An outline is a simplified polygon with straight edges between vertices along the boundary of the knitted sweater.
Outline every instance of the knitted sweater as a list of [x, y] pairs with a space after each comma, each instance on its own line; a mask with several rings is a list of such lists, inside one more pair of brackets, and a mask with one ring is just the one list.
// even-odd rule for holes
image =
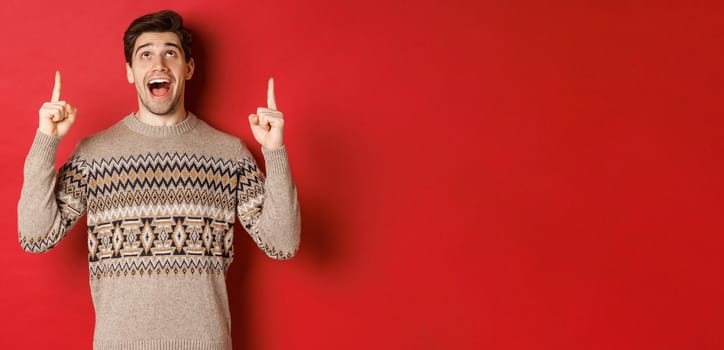
[[184, 121], [174, 126], [159, 127], [143, 124], [131, 114], [108, 129], [80, 142], [70, 159], [56, 173], [55, 158], [59, 139], [37, 132], [24, 166], [24, 180], [18, 211], [19, 241], [24, 251], [41, 253], [56, 246], [83, 214], [87, 212], [87, 236], [91, 291], [96, 315], [93, 349], [231, 349], [230, 316], [225, 280], [226, 272], [233, 258], [233, 228], [236, 217], [261, 249], [273, 259], [291, 258], [299, 248], [300, 222], [296, 190], [290, 175], [285, 149], [262, 150], [267, 168], [266, 179], [241, 141], [214, 129], [190, 113]]

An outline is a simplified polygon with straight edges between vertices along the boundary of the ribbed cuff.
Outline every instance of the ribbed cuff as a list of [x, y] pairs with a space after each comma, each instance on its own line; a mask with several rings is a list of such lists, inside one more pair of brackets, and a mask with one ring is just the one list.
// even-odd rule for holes
[[93, 348], [96, 350], [231, 350], [231, 341], [214, 341], [190, 339], [157, 339], [147, 340], [109, 341], [94, 341]]
[[39, 130], [37, 130], [34, 140], [28, 155], [28, 158], [33, 158], [48, 162], [55, 165], [57, 149], [60, 142], [61, 138], [51, 136], [47, 135]]
[[265, 161], [267, 176], [274, 175], [284, 175], [289, 173], [289, 168], [287, 154], [285, 146], [282, 146], [281, 148], [274, 150], [269, 150], [262, 147], [262, 153], [265, 159]]

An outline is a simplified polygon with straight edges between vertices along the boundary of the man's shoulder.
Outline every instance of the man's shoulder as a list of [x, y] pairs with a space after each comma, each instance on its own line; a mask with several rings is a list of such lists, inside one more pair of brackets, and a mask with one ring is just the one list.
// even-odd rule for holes
[[212, 126], [199, 118], [199, 124], [195, 131], [204, 139], [213, 144], [215, 148], [221, 148], [238, 151], [240, 149], [245, 149], [246, 147], [243, 141], [239, 137], [220, 130]]
[[90, 135], [84, 137], [79, 141], [78, 148], [81, 149], [92, 149], [96, 147], [108, 147], [108, 140], [118, 137], [123, 131], [123, 118], [112, 125], [94, 133]]
[[228, 142], [237, 143], [242, 141], [239, 138], [235, 136], [220, 130], [212, 126], [200, 118], [198, 124], [195, 131], [203, 135], [203, 136], [216, 138], [220, 142]]

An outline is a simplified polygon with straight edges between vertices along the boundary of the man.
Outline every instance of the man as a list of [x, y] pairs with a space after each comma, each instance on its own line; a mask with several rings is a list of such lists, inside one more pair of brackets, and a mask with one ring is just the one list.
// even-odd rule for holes
[[190, 51], [191, 36], [183, 26], [181, 17], [171, 10], [141, 16], [130, 25], [124, 36], [127, 78], [137, 91], [139, 109], [108, 129], [81, 141], [70, 158], [57, 173], [54, 169], [57, 146], [76, 120], [77, 109], [61, 97], [61, 76], [57, 71], [51, 101], [43, 104], [39, 111], [39, 127], [25, 163], [23, 187], [19, 204], [19, 242], [26, 251], [36, 253], [44, 252], [58, 244], [83, 213], [87, 212], [90, 282], [96, 317], [94, 349], [231, 349], [230, 322], [225, 276], [233, 257], [233, 227], [236, 216], [261, 249], [273, 259], [287, 259], [295, 255], [299, 244], [300, 219], [295, 187], [291, 179], [283, 139], [284, 120], [275, 103], [273, 79], [269, 81], [267, 106], [248, 117], [255, 139], [261, 144], [267, 170], [266, 180], [241, 140], [216, 130], [185, 109], [184, 98], [185, 82], [193, 77], [195, 64]]

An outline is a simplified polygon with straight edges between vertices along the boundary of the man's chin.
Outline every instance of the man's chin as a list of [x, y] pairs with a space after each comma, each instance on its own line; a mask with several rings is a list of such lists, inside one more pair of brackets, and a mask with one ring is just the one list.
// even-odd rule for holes
[[157, 116], [161, 117], [169, 115], [175, 112], [177, 108], [177, 104], [172, 103], [168, 102], [164, 103], [156, 103], [150, 102], [152, 103], [146, 103], [144, 104], [147, 110], [151, 113]]
[[163, 117], [171, 115], [175, 110], [176, 109], [149, 109], [149, 112], [154, 115], [156, 116]]

